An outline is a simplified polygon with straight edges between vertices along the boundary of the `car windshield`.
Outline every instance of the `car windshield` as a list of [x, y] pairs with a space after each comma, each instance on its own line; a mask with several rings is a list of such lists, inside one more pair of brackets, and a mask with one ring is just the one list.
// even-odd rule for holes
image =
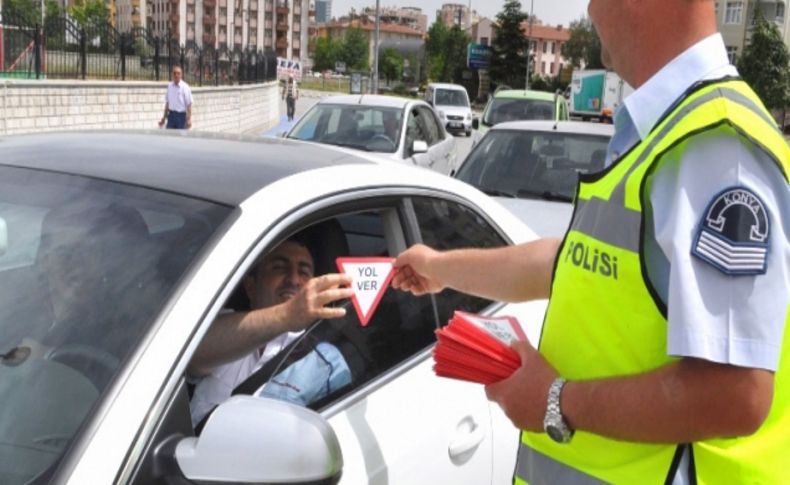
[[0, 483], [7, 485], [27, 483], [47, 476], [67, 451], [81, 426], [88, 420], [104, 392], [162, 310], [181, 276], [233, 209], [199, 200], [127, 185], [78, 176], [20, 168], [0, 167], [0, 218], [3, 235], [0, 247], [0, 336]]
[[399, 149], [403, 122], [403, 110], [396, 108], [377, 107], [356, 105], [320, 104], [313, 107], [295, 126], [287, 136], [290, 138], [339, 146], [371, 152], [394, 153]]
[[574, 196], [579, 173], [601, 171], [604, 167], [608, 136], [577, 133], [547, 132], [519, 130], [491, 130], [481, 141], [464, 162], [456, 177], [492, 195], [566, 201], [571, 202]]
[[484, 114], [483, 123], [489, 126], [508, 121], [531, 120], [555, 120], [555, 106], [554, 101], [546, 100], [520, 99], [502, 98], [494, 98]]
[[437, 106], [450, 106], [469, 107], [469, 102], [465, 91], [454, 89], [440, 89], [436, 89], [434, 104]]

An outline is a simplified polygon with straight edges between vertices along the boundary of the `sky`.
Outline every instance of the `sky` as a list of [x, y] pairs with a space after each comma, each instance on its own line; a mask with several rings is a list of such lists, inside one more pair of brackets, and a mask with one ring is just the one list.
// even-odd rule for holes
[[[534, 4], [534, 14], [546, 24], [554, 25], [561, 24], [567, 27], [571, 21], [576, 20], [586, 14], [588, 0], [532, 0]], [[429, 24], [435, 20], [437, 10], [445, 3], [460, 3], [468, 5], [470, 0], [380, 0], [380, 7], [401, 6], [416, 6], [421, 8], [428, 17]], [[332, 17], [338, 17], [344, 15], [353, 7], [359, 10], [367, 6], [375, 7], [375, 0], [332, 0]], [[493, 19], [500, 10], [504, 4], [504, 0], [471, 0], [472, 9], [477, 11], [480, 15]], [[522, 8], [526, 13], [530, 7], [530, 0], [521, 0]]]

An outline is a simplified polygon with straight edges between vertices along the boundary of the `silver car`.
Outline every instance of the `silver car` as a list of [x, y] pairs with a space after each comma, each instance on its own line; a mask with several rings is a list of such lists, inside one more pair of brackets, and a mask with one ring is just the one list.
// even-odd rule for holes
[[570, 221], [579, 175], [599, 171], [604, 168], [608, 142], [613, 134], [613, 125], [567, 121], [556, 122], [546, 121], [519, 121], [499, 124], [492, 128], [475, 147], [462, 164], [456, 176], [492, 196], [525, 222], [541, 236], [560, 236], [564, 234]]
[[363, 152], [378, 159], [420, 166], [450, 175], [456, 171], [456, 149], [453, 137], [448, 134], [432, 108], [425, 102], [390, 96], [372, 95], [349, 95], [324, 98], [310, 109], [287, 134], [287, 138], [338, 146]]

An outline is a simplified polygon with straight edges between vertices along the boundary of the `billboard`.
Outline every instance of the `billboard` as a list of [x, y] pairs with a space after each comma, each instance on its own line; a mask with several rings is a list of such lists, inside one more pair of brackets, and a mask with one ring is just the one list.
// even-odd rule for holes
[[301, 81], [302, 77], [302, 70], [301, 61], [297, 60], [293, 60], [277, 57], [277, 75], [278, 79], [288, 79], [291, 75], [297, 81]]
[[481, 69], [488, 69], [490, 64], [491, 51], [489, 46], [476, 43], [470, 43], [467, 47], [467, 67], [474, 70]]

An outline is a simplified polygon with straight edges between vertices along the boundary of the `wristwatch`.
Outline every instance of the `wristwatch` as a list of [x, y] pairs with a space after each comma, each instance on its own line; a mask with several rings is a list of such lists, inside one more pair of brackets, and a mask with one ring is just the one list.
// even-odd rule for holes
[[567, 424], [562, 415], [560, 404], [560, 396], [566, 381], [562, 378], [557, 377], [552, 383], [549, 389], [547, 407], [546, 413], [544, 419], [544, 430], [554, 442], [564, 444], [570, 442], [574, 432]]

